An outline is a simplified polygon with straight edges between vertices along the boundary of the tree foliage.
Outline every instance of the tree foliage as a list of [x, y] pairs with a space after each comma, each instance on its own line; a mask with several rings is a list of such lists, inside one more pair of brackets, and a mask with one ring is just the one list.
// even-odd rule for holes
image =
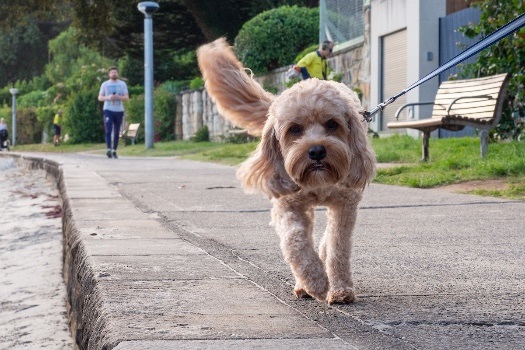
[[51, 23], [41, 23], [31, 18], [25, 18], [24, 20], [6, 30], [0, 30], [0, 87], [18, 80], [30, 80], [35, 76], [42, 74], [45, 65], [48, 61], [48, 54], [47, 43], [49, 39], [54, 37], [63, 28], [61, 24]]
[[64, 125], [70, 138], [68, 142], [75, 143], [96, 143], [104, 141], [104, 128], [102, 114], [99, 104], [96, 98], [98, 91], [98, 87], [93, 87], [89, 89], [83, 89], [72, 94], [66, 112], [66, 116], [64, 120]]
[[[128, 1], [117, 4], [103, 0], [73, 0], [74, 7], [74, 26], [79, 29], [79, 37], [83, 43], [96, 49], [104, 55], [110, 57], [121, 57], [127, 54], [136, 59], [142, 59], [143, 52], [144, 15], [138, 11], [137, 6], [141, 0]], [[179, 1], [171, 0], [158, 0], [159, 9], [153, 16], [153, 35], [155, 54], [160, 55], [187, 47], [195, 47], [204, 42], [205, 38], [191, 15]]]
[[[481, 52], [475, 62], [466, 66], [465, 75], [470, 76], [484, 76], [502, 73], [511, 73], [511, 79], [509, 84], [508, 95], [501, 122], [497, 130], [498, 136], [502, 138], [512, 137], [517, 138], [523, 131], [523, 124], [525, 120], [525, 27], [520, 31], [494, 44]], [[488, 35], [525, 12], [525, 2], [521, 0], [513, 0], [499, 1], [486, 0], [473, 4], [481, 10], [480, 22], [461, 29], [465, 35], [472, 38], [478, 35], [483, 37]]]
[[255, 73], [264, 73], [273, 69], [294, 63], [294, 57], [308, 46], [318, 43], [319, 23], [319, 10], [293, 6], [285, 6], [263, 12], [246, 22], [235, 39], [235, 48], [239, 57], [245, 66], [250, 68]]
[[[115, 3], [104, 0], [26, 0], [17, 2], [0, 0], [2, 17], [0, 21], [0, 43], [3, 30], [7, 33], [15, 28], [17, 23], [23, 28], [32, 22], [36, 24], [43, 35], [32, 35], [31, 39], [42, 37], [41, 46], [11, 45], [10, 50], [2, 50], [2, 54], [16, 55], [25, 64], [14, 65], [12, 59], [8, 65], [0, 63], [0, 73], [4, 73], [4, 82], [0, 77], [0, 85], [40, 74], [47, 60], [46, 43], [71, 24], [77, 29], [75, 42], [96, 50], [104, 56], [115, 59], [127, 56], [126, 69], [134, 82], [143, 82], [142, 75], [138, 74], [143, 67], [143, 45], [144, 15], [138, 11], [137, 6], [140, 0], [127, 1]], [[232, 42], [245, 22], [260, 12], [283, 5], [318, 6], [319, 0], [228, 0], [220, 1], [198, 0], [158, 0], [159, 10], [153, 15], [155, 79], [161, 82], [176, 79], [191, 79], [198, 74], [197, 62], [188, 60], [188, 53], [194, 51], [199, 45], [224, 35]], [[36, 65], [36, 68], [28, 67], [29, 63]], [[18, 34], [13, 34], [14, 38], [19, 38]], [[31, 27], [23, 29], [27, 32]]]
[[0, 30], [8, 32], [13, 27], [24, 25], [29, 21], [35, 21], [41, 23], [57, 23], [67, 21], [70, 17], [70, 10], [69, 1], [61, 0], [26, 0], [22, 1], [0, 0], [0, 13], [2, 13], [2, 17], [0, 21]]
[[42, 74], [44, 67], [48, 60], [47, 42], [68, 26], [71, 13], [68, 2], [61, 0], [36, 0], [18, 1], [0, 0], [0, 50], [0, 86], [20, 80], [30, 80], [35, 76]]
[[46, 76], [53, 84], [62, 83], [77, 75], [86, 66], [94, 66], [107, 69], [111, 64], [111, 60], [101, 55], [97, 52], [83, 45], [78, 43], [76, 35], [77, 30], [71, 26], [69, 29], [63, 32], [54, 39], [49, 42], [49, 50], [51, 57], [51, 61], [46, 65], [45, 72]]

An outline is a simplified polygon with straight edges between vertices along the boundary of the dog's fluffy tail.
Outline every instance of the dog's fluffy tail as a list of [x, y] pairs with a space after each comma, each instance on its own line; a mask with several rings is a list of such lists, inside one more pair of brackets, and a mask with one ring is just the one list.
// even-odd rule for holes
[[229, 120], [234, 124], [243, 128], [253, 135], [260, 135], [267, 117], [268, 109], [275, 96], [266, 91], [251, 77], [247, 73], [224, 38], [220, 38], [213, 42], [200, 47], [197, 52], [199, 66], [204, 78], [206, 89], [216, 103], [220, 114]]

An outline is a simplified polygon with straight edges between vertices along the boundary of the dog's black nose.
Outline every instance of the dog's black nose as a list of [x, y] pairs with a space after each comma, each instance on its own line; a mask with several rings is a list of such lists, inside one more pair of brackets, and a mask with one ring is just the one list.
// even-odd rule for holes
[[313, 146], [308, 150], [308, 154], [310, 159], [318, 161], [324, 159], [326, 156], [326, 149], [324, 146], [316, 145], [314, 146]]

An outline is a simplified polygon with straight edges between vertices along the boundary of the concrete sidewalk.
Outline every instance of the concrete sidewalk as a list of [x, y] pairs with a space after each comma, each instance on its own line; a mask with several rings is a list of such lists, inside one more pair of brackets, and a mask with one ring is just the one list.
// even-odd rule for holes
[[[94, 155], [23, 154], [25, 159], [59, 176], [63, 198], [65, 245], [65, 278], [68, 290], [72, 325], [80, 349], [291, 349], [525, 349], [525, 202], [372, 184], [361, 203], [354, 241], [354, 272], [358, 301], [352, 305], [326, 306], [312, 300], [296, 300], [292, 293], [294, 283], [288, 266], [282, 259], [277, 236], [269, 225], [270, 202], [263, 197], [243, 194], [232, 167], [166, 158], [121, 158], [116, 160]], [[324, 209], [317, 209], [316, 233], [320, 234], [324, 227]]]

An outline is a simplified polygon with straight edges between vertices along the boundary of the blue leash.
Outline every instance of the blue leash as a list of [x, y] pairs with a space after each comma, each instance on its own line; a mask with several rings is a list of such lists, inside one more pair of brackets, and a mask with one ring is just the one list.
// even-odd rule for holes
[[453, 58], [427, 75], [396, 95], [383, 102], [369, 112], [364, 110], [362, 113], [366, 122], [370, 123], [372, 119], [372, 116], [381, 111], [388, 105], [394, 102], [399, 97], [405, 94], [409, 91], [434, 77], [444, 71], [454, 66], [470, 57], [521, 28], [525, 25], [525, 13], [524, 13], [505, 25], [501, 27], [466, 50]]

